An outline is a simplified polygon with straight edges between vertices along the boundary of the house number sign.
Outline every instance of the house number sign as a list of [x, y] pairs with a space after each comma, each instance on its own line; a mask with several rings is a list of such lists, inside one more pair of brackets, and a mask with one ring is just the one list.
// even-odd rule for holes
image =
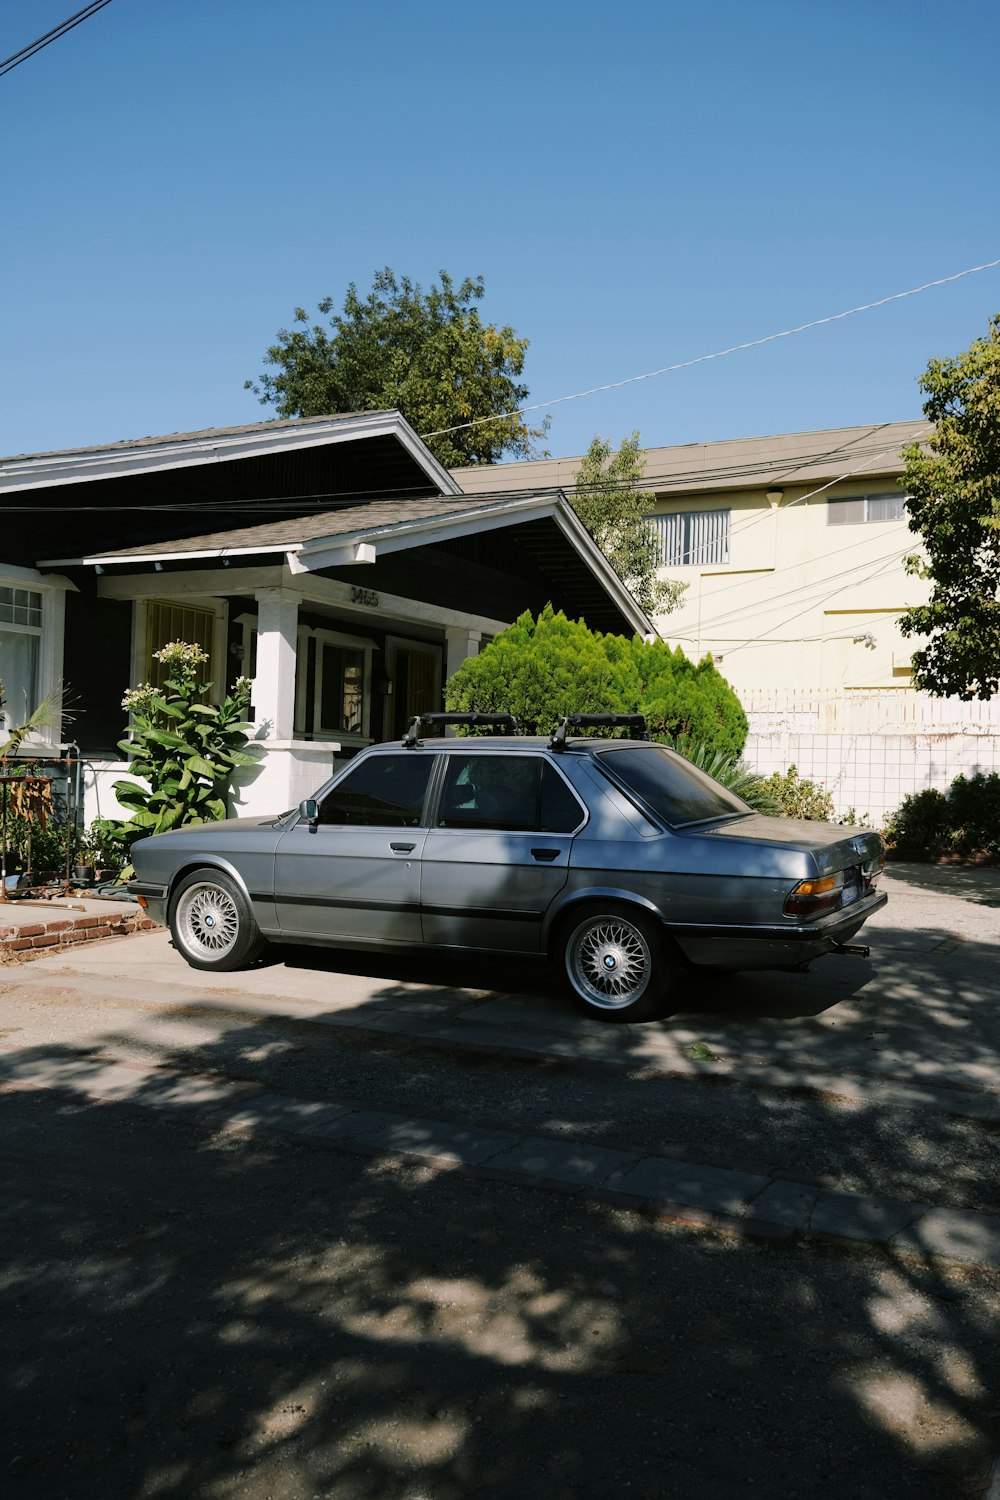
[[379, 595], [375, 591], [352, 585], [351, 598], [352, 603], [364, 605], [373, 608], [378, 608], [380, 604]]

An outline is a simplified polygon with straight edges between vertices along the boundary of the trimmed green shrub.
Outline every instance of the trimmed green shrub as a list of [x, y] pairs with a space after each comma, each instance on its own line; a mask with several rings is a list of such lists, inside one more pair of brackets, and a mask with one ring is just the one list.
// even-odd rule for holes
[[456, 712], [511, 712], [526, 733], [547, 733], [560, 717], [573, 713], [645, 713], [652, 736], [670, 741], [679, 736], [738, 759], [747, 737], [747, 721], [738, 698], [708, 657], [696, 665], [663, 642], [596, 633], [547, 605], [535, 620], [527, 611], [477, 656], [464, 662], [445, 687], [446, 708]]
[[831, 796], [822, 785], [807, 778], [800, 777], [796, 766], [792, 764], [785, 773], [776, 772], [763, 780], [763, 791], [772, 798], [780, 815], [792, 818], [827, 822], [832, 820], [834, 813], [834, 804]]

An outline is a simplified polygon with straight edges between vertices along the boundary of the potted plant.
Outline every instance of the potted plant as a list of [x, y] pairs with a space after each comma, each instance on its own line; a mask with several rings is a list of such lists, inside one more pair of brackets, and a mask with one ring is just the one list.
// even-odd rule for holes
[[80, 886], [94, 884], [96, 861], [95, 852], [84, 843], [77, 850], [74, 856], [72, 872], [74, 883]]

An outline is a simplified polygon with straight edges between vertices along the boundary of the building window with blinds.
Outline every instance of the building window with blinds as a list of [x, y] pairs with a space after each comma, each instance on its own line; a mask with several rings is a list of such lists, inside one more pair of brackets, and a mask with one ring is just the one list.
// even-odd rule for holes
[[834, 525], [865, 524], [899, 520], [905, 517], [905, 495], [895, 492], [879, 494], [869, 494], [847, 498], [830, 498], [827, 502], [827, 524]]
[[656, 515], [649, 518], [659, 540], [659, 565], [664, 567], [703, 566], [728, 563], [730, 559], [730, 509], [692, 512], [684, 512]]

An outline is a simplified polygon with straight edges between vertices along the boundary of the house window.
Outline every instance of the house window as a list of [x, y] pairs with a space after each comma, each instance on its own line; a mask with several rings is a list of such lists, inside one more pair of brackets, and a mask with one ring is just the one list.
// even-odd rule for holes
[[24, 720], [37, 706], [39, 699], [39, 664], [43, 619], [42, 593], [17, 586], [0, 585], [0, 681], [3, 685], [3, 723], [5, 728]]
[[165, 601], [150, 600], [147, 606], [145, 656], [144, 664], [140, 671], [140, 679], [160, 687], [168, 674], [169, 668], [154, 659], [154, 653], [170, 642], [180, 641], [200, 646], [206, 653], [208, 660], [204, 675], [214, 677], [213, 648], [216, 614], [213, 610]]
[[373, 643], [323, 630], [304, 627], [299, 630], [296, 664], [296, 691], [295, 732], [307, 735], [345, 737], [361, 740], [369, 737], [370, 667]]
[[720, 509], [694, 512], [680, 512], [649, 517], [660, 543], [659, 565], [667, 567], [690, 566], [702, 566], [728, 563], [730, 542], [730, 511]]
[[847, 525], [873, 523], [899, 520], [905, 517], [905, 494], [894, 492], [845, 498], [830, 498], [827, 502], [827, 525]]

